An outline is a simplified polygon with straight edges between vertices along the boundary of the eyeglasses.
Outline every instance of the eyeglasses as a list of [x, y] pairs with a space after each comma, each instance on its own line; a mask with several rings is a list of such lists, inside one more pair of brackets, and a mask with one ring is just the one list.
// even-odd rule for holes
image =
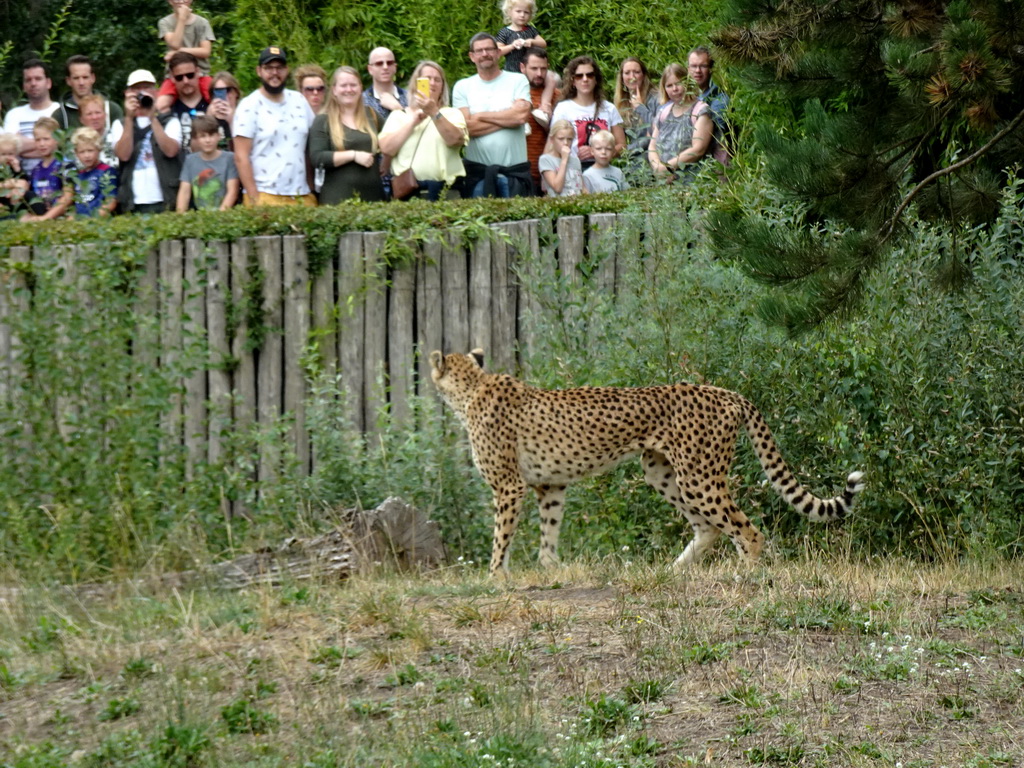
[[576, 72], [573, 76], [573, 80], [596, 79], [596, 75], [595, 72]]
[[322, 93], [326, 90], [324, 85], [319, 86], [305, 86], [302, 88], [303, 92], [312, 93]]
[[478, 54], [482, 54], [487, 53], [489, 54], [497, 52], [498, 48], [494, 46], [489, 47], [481, 48], [471, 51], [471, 53]]
[[387, 60], [383, 61], [375, 62], [370, 65], [374, 66], [378, 66], [387, 67], [396, 65], [396, 61], [392, 59], [393, 60]]
[[266, 64], [261, 66], [261, 68], [270, 72], [274, 72], [278, 73], [287, 71], [288, 69], [287, 65], [281, 64]]
[[711, 68], [711, 64], [689, 64], [688, 67], [690, 69], [704, 70], [708, 70]]
[[174, 81], [181, 82], [185, 80], [190, 80], [195, 78], [197, 73], [195, 71], [191, 72], [173, 75]]

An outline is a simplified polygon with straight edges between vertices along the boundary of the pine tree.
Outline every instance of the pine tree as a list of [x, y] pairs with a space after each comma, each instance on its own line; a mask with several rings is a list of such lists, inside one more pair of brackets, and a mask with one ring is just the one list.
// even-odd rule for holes
[[[713, 37], [717, 52], [741, 78], [763, 92], [774, 91], [799, 119], [795, 129], [784, 133], [769, 124], [753, 129], [753, 142], [764, 153], [769, 182], [805, 213], [799, 224], [786, 226], [734, 211], [719, 211], [711, 216], [712, 237], [719, 254], [737, 259], [759, 280], [785, 288], [763, 304], [766, 318], [797, 333], [855, 305], [865, 277], [905, 235], [904, 217], [913, 206], [919, 215], [952, 228], [982, 224], [994, 219], [1009, 167], [1024, 160], [1024, 3], [1019, 0], [894, 0], [728, 0], [724, 13], [727, 24]], [[964, 254], [951, 254], [943, 272], [950, 279], [966, 274]]]

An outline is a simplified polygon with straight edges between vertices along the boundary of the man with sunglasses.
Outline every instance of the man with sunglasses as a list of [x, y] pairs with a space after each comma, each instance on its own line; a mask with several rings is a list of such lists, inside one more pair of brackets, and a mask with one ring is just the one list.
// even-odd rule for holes
[[393, 52], [383, 46], [372, 50], [368, 58], [368, 72], [372, 81], [371, 86], [364, 90], [362, 95], [364, 104], [374, 110], [380, 118], [380, 124], [383, 125], [392, 111], [403, 109], [408, 106], [408, 92], [394, 83], [397, 70], [397, 62]]
[[511, 197], [531, 195], [533, 190], [524, 127], [532, 108], [529, 82], [523, 74], [504, 71], [499, 64], [500, 55], [496, 40], [491, 34], [480, 32], [470, 40], [469, 57], [476, 67], [478, 74], [458, 81], [453, 88], [452, 103], [465, 114], [470, 137], [465, 153], [465, 168], [464, 197]]
[[[168, 60], [170, 76], [176, 86], [177, 96], [170, 108], [170, 112], [178, 118], [182, 131], [182, 149], [183, 157], [192, 151], [191, 142], [191, 126], [194, 118], [209, 113], [209, 100], [200, 87], [201, 72], [198, 60], [190, 52], [178, 51]], [[218, 120], [222, 142], [226, 143], [230, 136], [230, 126], [226, 121]]]

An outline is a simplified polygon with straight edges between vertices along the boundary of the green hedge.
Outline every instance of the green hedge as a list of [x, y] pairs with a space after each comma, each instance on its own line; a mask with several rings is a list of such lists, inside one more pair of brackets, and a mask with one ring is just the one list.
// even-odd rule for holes
[[341, 235], [351, 231], [386, 232], [388, 237], [384, 253], [397, 260], [411, 253], [409, 245], [449, 234], [463, 241], [475, 239], [489, 224], [533, 218], [556, 219], [560, 217], [646, 208], [647, 190], [634, 190], [623, 193], [552, 199], [540, 198], [457, 200], [433, 203], [419, 200], [399, 204], [350, 202], [338, 206], [249, 208], [241, 207], [228, 211], [195, 211], [185, 214], [170, 213], [153, 216], [123, 216], [106, 219], [84, 219], [24, 224], [12, 222], [0, 224], [0, 258], [6, 258], [11, 246], [68, 245], [92, 242], [120, 242], [139, 249], [155, 247], [162, 241], [193, 238], [209, 241], [229, 241], [248, 236], [305, 234], [311, 266], [314, 271], [334, 255]]

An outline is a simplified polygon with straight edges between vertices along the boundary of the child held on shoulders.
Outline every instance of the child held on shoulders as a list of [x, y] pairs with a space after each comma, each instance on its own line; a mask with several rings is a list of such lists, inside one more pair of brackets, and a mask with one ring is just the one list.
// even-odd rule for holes
[[21, 135], [13, 133], [0, 133], [0, 221], [15, 218], [24, 201], [26, 192], [29, 188], [28, 176], [21, 170], [19, 155], [21, 148]]
[[614, 135], [608, 130], [602, 130], [593, 134], [590, 139], [590, 143], [595, 163], [583, 173], [584, 184], [587, 192], [594, 193], [613, 192], [628, 189], [629, 185], [626, 181], [622, 170], [611, 165], [611, 161], [615, 153], [616, 140]]
[[[505, 59], [503, 70], [520, 74], [526, 51], [531, 47], [547, 48], [547, 43], [530, 22], [536, 11], [536, 0], [505, 0], [502, 4], [502, 12], [507, 24], [496, 36], [499, 52]], [[539, 110], [545, 117], [541, 120], [535, 109], [534, 115], [543, 126], [548, 124], [553, 107], [554, 96], [557, 85], [557, 77], [549, 70]]]
[[33, 136], [37, 150], [41, 155], [40, 163], [32, 170], [29, 179], [30, 186], [27, 195], [30, 212], [23, 215], [20, 220], [25, 222], [52, 220], [64, 215], [72, 202], [73, 190], [71, 185], [65, 184], [63, 165], [56, 155], [58, 145], [56, 134], [60, 126], [52, 117], [41, 117], [34, 123]]
[[558, 120], [552, 126], [549, 132], [546, 150], [537, 161], [541, 179], [541, 187], [547, 196], [556, 197], [567, 197], [587, 192], [583, 182], [582, 166], [578, 158], [571, 152], [574, 135], [574, 129], [567, 120]]
[[201, 115], [194, 118], [192, 124], [192, 143], [194, 151], [186, 156], [180, 175], [180, 183], [176, 205], [177, 213], [184, 213], [191, 207], [202, 210], [228, 210], [236, 204], [239, 198], [240, 184], [233, 153], [219, 149], [220, 133], [218, 121], [209, 115]]
[[117, 203], [117, 176], [113, 168], [100, 161], [103, 143], [99, 133], [91, 127], [80, 127], [71, 135], [71, 141], [79, 166], [74, 176], [74, 203], [75, 213], [80, 216], [99, 217], [111, 215]]
[[[212, 41], [216, 39], [208, 20], [192, 11], [192, 0], [167, 0], [173, 12], [158, 21], [158, 34], [168, 47], [164, 57], [165, 63], [178, 51], [185, 51], [196, 57], [199, 71], [199, 87], [203, 97], [207, 102], [211, 101], [210, 57], [212, 50]], [[168, 76], [160, 86], [156, 103], [156, 112], [166, 112], [174, 103], [178, 97], [175, 81]]]

